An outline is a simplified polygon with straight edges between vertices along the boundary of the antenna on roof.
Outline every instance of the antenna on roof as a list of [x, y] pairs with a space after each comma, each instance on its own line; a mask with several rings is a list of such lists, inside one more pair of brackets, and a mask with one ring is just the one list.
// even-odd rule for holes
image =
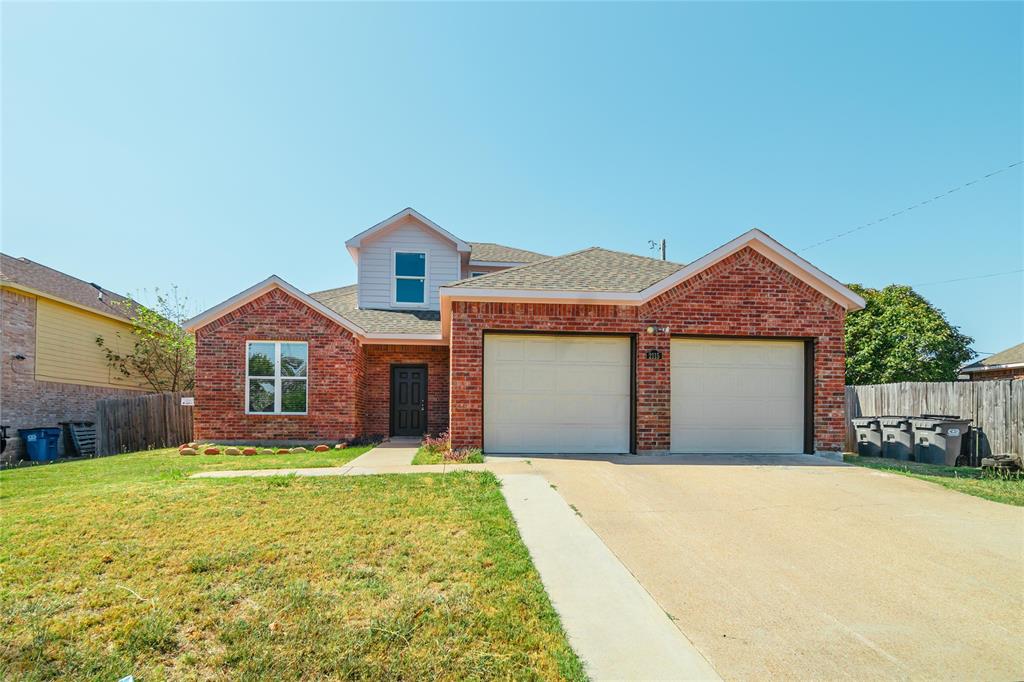
[[661, 239], [659, 243], [653, 240], [649, 240], [649, 246], [650, 250], [654, 251], [660, 248], [660, 252], [661, 260], [666, 260], [666, 239]]
[[97, 297], [99, 301], [104, 301], [104, 294], [103, 290], [101, 286], [95, 283], [90, 282], [89, 284], [99, 292]]

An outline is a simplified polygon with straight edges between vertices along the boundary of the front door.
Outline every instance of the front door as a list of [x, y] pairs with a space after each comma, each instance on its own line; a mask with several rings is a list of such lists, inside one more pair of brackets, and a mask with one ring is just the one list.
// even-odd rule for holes
[[421, 436], [427, 431], [426, 408], [427, 371], [425, 366], [393, 366], [391, 377], [391, 436]]

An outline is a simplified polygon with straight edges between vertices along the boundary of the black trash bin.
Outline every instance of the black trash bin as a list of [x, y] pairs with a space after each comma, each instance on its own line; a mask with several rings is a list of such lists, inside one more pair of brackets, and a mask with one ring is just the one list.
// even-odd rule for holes
[[905, 461], [910, 459], [913, 451], [913, 429], [908, 416], [880, 416], [879, 420], [882, 431], [882, 456]]
[[858, 455], [868, 457], [882, 457], [882, 431], [878, 417], [857, 417], [851, 419], [855, 429], [857, 441], [857, 449]]
[[971, 420], [929, 415], [911, 419], [914, 433], [914, 459], [919, 462], [951, 466], [956, 466], [961, 452], [961, 440], [968, 430]]

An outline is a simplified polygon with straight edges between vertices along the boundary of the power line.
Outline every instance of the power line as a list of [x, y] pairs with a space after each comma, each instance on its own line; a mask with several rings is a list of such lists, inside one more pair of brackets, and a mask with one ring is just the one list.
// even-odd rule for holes
[[1024, 268], [1014, 270], [994, 273], [990, 273], [967, 277], [928, 282], [911, 285], [909, 286], [919, 287], [932, 285], [988, 278], [1024, 272]]
[[885, 221], [945, 197], [967, 187], [1021, 165], [1023, 160], [998, 169], [928, 199], [891, 213], [885, 216], [837, 234], [798, 250], [801, 252], [809, 250]]

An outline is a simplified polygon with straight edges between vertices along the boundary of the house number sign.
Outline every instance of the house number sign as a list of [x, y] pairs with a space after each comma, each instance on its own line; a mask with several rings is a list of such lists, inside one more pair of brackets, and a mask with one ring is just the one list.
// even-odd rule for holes
[[662, 359], [663, 355], [661, 351], [656, 349], [646, 350], [646, 359], [651, 360], [658, 360]]

